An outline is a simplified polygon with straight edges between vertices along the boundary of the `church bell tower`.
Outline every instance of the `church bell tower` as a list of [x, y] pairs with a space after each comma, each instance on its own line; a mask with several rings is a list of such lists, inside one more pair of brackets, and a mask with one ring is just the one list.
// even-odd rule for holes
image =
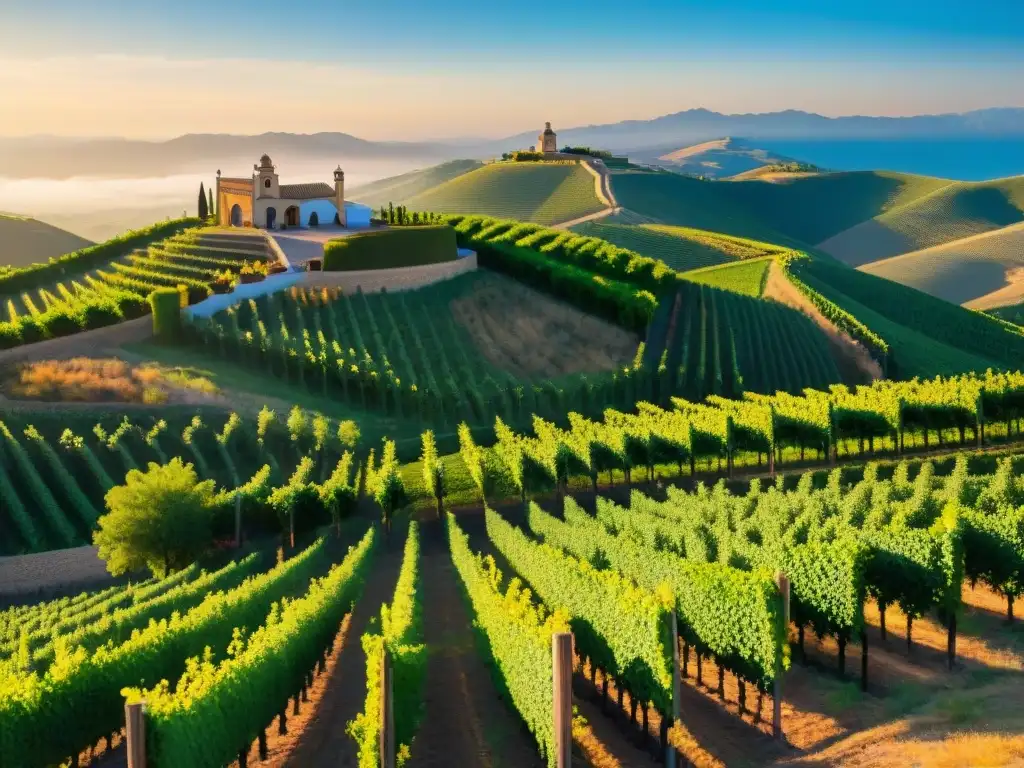
[[339, 222], [341, 226], [347, 226], [347, 218], [345, 209], [344, 190], [344, 172], [339, 165], [334, 172], [335, 192], [335, 200]]
[[254, 183], [255, 191], [254, 198], [267, 197], [276, 198], [280, 198], [280, 191], [279, 178], [275, 171], [275, 167], [267, 153], [260, 158], [260, 163], [254, 166]]

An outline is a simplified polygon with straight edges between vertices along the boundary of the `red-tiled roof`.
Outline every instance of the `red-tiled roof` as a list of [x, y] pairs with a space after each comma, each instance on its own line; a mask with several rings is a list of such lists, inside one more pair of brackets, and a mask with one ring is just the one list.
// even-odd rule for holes
[[311, 183], [280, 185], [280, 197], [286, 199], [295, 199], [299, 200], [323, 198], [332, 198], [335, 194], [335, 190], [331, 185], [321, 182], [317, 183]]

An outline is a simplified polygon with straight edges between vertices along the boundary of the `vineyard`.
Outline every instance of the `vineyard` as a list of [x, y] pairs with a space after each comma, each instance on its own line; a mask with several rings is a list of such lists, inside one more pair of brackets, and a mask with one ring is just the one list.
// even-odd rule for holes
[[1024, 337], [1019, 328], [979, 313], [966, 310], [931, 296], [886, 280], [819, 259], [799, 259], [792, 263], [791, 272], [804, 284], [853, 316], [888, 344], [890, 357], [889, 376], [907, 377], [984, 370], [988, 368], [1012, 368], [1024, 357]]
[[688, 280], [757, 298], [763, 295], [772, 258], [764, 257], [737, 264], [725, 265], [690, 271], [685, 275]]
[[599, 238], [616, 245], [662, 261], [672, 268], [680, 272], [729, 263], [736, 259], [755, 258], [781, 250], [776, 247], [750, 240], [694, 229], [645, 223], [634, 225], [623, 216], [605, 218], [599, 222], [587, 222], [573, 227], [573, 231], [581, 235]]
[[472, 213], [516, 219], [549, 225], [573, 219], [599, 211], [604, 207], [596, 195], [594, 177], [577, 163], [493, 163], [460, 175], [401, 201], [411, 209], [456, 214]]
[[[185, 220], [153, 229], [183, 231], [153, 243], [143, 250], [104, 244], [60, 260], [18, 270], [0, 280], [0, 307], [3, 313], [0, 323], [0, 349], [105, 326], [141, 316], [151, 311], [146, 297], [157, 288], [176, 287], [185, 292], [184, 302], [195, 303], [216, 292], [230, 291], [241, 275], [262, 267], [262, 275], [267, 271], [266, 244], [261, 236], [223, 238], [214, 234], [201, 234], [185, 227], [196, 222]], [[120, 252], [127, 248], [129, 252], [121, 257]]]

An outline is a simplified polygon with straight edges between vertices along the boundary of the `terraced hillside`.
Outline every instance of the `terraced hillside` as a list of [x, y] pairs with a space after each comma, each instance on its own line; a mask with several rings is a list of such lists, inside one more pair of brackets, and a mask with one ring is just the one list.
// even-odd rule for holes
[[32, 218], [0, 213], [0, 274], [6, 266], [18, 267], [47, 260], [92, 245], [90, 241], [72, 233]]
[[950, 242], [1015, 224], [1024, 221], [1024, 176], [977, 183], [951, 182], [909, 202], [904, 202], [877, 216], [819, 242], [819, 248], [851, 266], [860, 266], [886, 258]]
[[434, 166], [387, 178], [354, 188], [347, 195], [353, 200], [377, 208], [393, 203], [399, 204], [438, 185], [481, 167], [482, 162], [474, 160], [454, 160]]
[[1024, 223], [1021, 223], [863, 265], [859, 270], [912, 287], [948, 301], [977, 309], [987, 309], [1024, 301]]
[[600, 211], [605, 207], [596, 195], [594, 176], [579, 164], [559, 163], [492, 163], [463, 174], [406, 199], [396, 200], [412, 210], [426, 210], [443, 213], [477, 213], [550, 225], [567, 221]]

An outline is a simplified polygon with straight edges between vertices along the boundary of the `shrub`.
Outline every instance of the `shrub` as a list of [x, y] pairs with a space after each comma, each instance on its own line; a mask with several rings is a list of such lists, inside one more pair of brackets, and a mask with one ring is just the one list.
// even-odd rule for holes
[[0, 349], [7, 349], [22, 344], [22, 339], [20, 329], [20, 324], [16, 324], [11, 322], [0, 322]]
[[35, 317], [24, 317], [19, 320], [21, 337], [22, 343], [28, 344], [40, 341], [46, 338], [46, 332], [44, 328]]
[[396, 268], [454, 261], [457, 257], [457, 247], [454, 229], [446, 225], [406, 226], [400, 228], [366, 232], [327, 242], [324, 248], [323, 271], [343, 271]]
[[179, 291], [175, 288], [158, 288], [149, 295], [149, 301], [153, 316], [153, 326], [154, 334], [159, 340], [168, 341], [176, 339], [180, 332], [181, 324]]
[[121, 321], [123, 316], [116, 301], [110, 300], [83, 305], [80, 311], [80, 316], [84, 329], [90, 329], [104, 327]]
[[73, 334], [83, 329], [83, 321], [81, 316], [68, 308], [60, 307], [48, 311], [40, 315], [36, 320], [44, 326], [46, 335], [54, 338]]
[[136, 294], [128, 292], [118, 292], [115, 297], [117, 307], [125, 319], [132, 319], [143, 316], [149, 311], [149, 307], [145, 299]]

